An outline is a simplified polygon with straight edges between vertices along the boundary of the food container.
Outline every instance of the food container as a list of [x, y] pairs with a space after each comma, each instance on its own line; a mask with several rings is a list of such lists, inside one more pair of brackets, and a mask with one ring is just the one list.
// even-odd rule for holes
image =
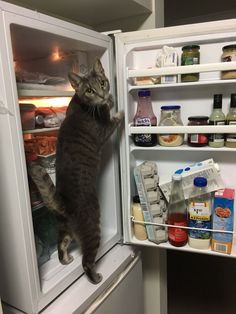
[[[234, 45], [228, 45], [223, 47], [222, 50], [223, 50], [222, 59], [221, 57], [222, 62], [227, 62], [236, 61], [236, 44]], [[235, 70], [223, 71], [222, 70], [221, 77], [223, 79], [236, 79], [236, 68]]]
[[[227, 189], [222, 189], [215, 192], [213, 207], [212, 220], [212, 229], [218, 230], [233, 231], [234, 225], [234, 196], [235, 192], [234, 189], [230, 189], [226, 188]], [[231, 254], [233, 235], [232, 233], [227, 233], [213, 232], [212, 237], [212, 250], [222, 253]]]
[[26, 104], [20, 103], [20, 111], [22, 127], [23, 130], [30, 130], [35, 129], [35, 112], [36, 106], [32, 104]]
[[[200, 147], [205, 146], [208, 144], [208, 136], [209, 135], [200, 133], [201, 134], [188, 134], [188, 145], [196, 147]], [[208, 125], [208, 121], [209, 117], [207, 116], [192, 116], [188, 118], [189, 122], [188, 124], [189, 126], [198, 125]]]
[[[190, 45], [182, 47], [181, 64], [183, 66], [188, 65], [192, 65], [199, 64], [200, 62], [200, 46], [196, 45]], [[199, 79], [199, 73], [189, 73], [185, 74], [182, 74], [181, 77], [181, 82], [189, 82], [198, 81]]]
[[[181, 118], [180, 111], [180, 106], [176, 105], [172, 105], [170, 106], [162, 106], [161, 109], [161, 116], [159, 126], [179, 126], [183, 125]], [[184, 138], [184, 134], [159, 134], [158, 137], [159, 144], [162, 146], [179, 146], [183, 144]]]

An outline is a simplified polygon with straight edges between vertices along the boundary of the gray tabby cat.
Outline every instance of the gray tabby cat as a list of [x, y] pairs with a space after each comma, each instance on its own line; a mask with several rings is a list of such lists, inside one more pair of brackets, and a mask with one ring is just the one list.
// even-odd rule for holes
[[73, 238], [80, 244], [83, 255], [82, 264], [85, 272], [92, 283], [99, 283], [102, 279], [102, 275], [95, 271], [95, 260], [100, 242], [100, 212], [98, 196], [96, 187], [102, 148], [113, 132], [121, 123], [123, 119], [123, 112], [118, 112], [111, 119], [110, 114], [110, 109], [113, 105], [113, 100], [112, 96], [109, 92], [110, 87], [109, 82], [105, 75], [101, 62], [97, 58], [91, 71], [86, 75], [82, 77], [74, 73], [69, 73], [69, 79], [75, 92], [67, 111], [67, 115], [61, 126], [58, 137], [56, 157], [56, 190], [45, 170], [40, 165], [35, 162], [31, 163], [29, 171], [31, 176], [38, 188], [47, 207], [56, 213], [61, 224], [58, 241], [58, 253], [59, 259], [62, 264], [67, 264], [73, 261], [73, 257], [69, 255], [67, 250]]

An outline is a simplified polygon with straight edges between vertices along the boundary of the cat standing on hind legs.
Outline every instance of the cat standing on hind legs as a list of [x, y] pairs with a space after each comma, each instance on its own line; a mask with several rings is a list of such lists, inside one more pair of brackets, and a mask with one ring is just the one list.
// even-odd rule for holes
[[69, 73], [69, 79], [75, 92], [67, 111], [67, 115], [61, 126], [58, 138], [56, 160], [56, 196], [63, 205], [64, 216], [68, 230], [60, 231], [60, 240], [58, 244], [58, 252], [60, 261], [65, 264], [65, 260], [70, 261], [67, 251], [68, 245], [73, 237], [77, 240], [81, 248], [83, 257], [82, 264], [85, 272], [91, 282], [99, 283], [103, 277], [95, 271], [95, 260], [100, 243], [100, 213], [99, 202], [96, 188], [102, 147], [123, 120], [123, 112], [116, 113], [113, 117], [110, 117], [110, 109], [113, 105], [113, 100], [112, 96], [109, 92], [110, 89], [109, 82], [105, 75], [101, 62], [97, 58], [91, 71], [86, 76], [80, 76], [74, 73]]

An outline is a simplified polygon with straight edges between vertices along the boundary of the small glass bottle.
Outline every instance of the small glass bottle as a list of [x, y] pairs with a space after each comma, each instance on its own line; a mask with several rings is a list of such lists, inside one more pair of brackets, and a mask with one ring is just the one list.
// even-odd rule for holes
[[194, 180], [194, 186], [189, 198], [188, 207], [188, 221], [189, 227], [196, 228], [206, 229], [207, 230], [198, 230], [190, 229], [189, 234], [189, 245], [194, 248], [199, 249], [208, 249], [210, 245], [211, 234], [207, 229], [211, 229], [211, 194], [207, 192], [207, 179], [203, 177], [195, 177]]
[[[231, 98], [230, 107], [229, 111], [226, 117], [226, 124], [229, 125], [236, 125], [236, 94], [231, 94]], [[234, 134], [226, 134], [225, 141], [225, 146], [228, 147], [232, 148], [236, 148], [236, 133]]]
[[[168, 210], [168, 224], [173, 225], [179, 226], [183, 226], [187, 227], [187, 206], [185, 201], [183, 189], [182, 184], [182, 176], [179, 174], [173, 174], [172, 179], [171, 192], [167, 210]], [[184, 246], [188, 240], [188, 233], [187, 229], [178, 228], [172, 227], [168, 227], [168, 238], [171, 245], [178, 247]]]
[[[157, 124], [157, 119], [153, 111], [151, 99], [150, 95], [151, 95], [150, 91], [148, 90], [140, 90], [138, 93], [138, 101], [136, 113], [133, 120], [134, 124], [134, 126], [156, 126]], [[135, 145], [140, 146], [155, 146], [157, 143], [157, 135], [155, 134], [134, 134], [133, 138], [134, 140]]]
[[[213, 110], [209, 118], [209, 125], [225, 125], [225, 115], [222, 111], [222, 94], [215, 94], [214, 97], [213, 106]], [[215, 148], [219, 148], [224, 146], [224, 134], [214, 133], [216, 134], [210, 134], [209, 136], [209, 140], [208, 145]]]
[[[182, 108], [178, 105], [171, 105], [169, 106], [162, 106], [161, 109], [161, 115], [160, 119], [159, 126], [182, 126], [183, 124], [182, 119], [181, 121], [180, 108]], [[159, 134], [158, 137], [159, 144], [163, 146], [179, 146], [183, 144], [184, 136], [184, 134]]]
[[[222, 49], [223, 53], [221, 59], [222, 62], [227, 62], [236, 61], [236, 45], [234, 44], [232, 45], [228, 45], [223, 47]], [[226, 71], [222, 71], [221, 76], [222, 79], [235, 79], [236, 77], [236, 71], [234, 70], [230, 70]]]
[[[208, 135], [206, 134], [201, 133], [197, 134], [190, 134], [192, 133], [188, 134], [188, 141], [187, 141], [189, 146], [198, 147], [206, 146], [208, 143]], [[208, 119], [210, 119], [206, 116], [190, 116], [192, 117], [188, 117], [189, 122], [188, 125], [191, 126], [198, 125], [196, 126], [204, 125], [208, 125]]]
[[[192, 65], [199, 64], [200, 62], [200, 46], [196, 45], [190, 45], [182, 47], [181, 64], [183, 66], [188, 65]], [[198, 81], [199, 79], [199, 73], [189, 73], [185, 74], [182, 74], [181, 77], [181, 82], [189, 82]]]

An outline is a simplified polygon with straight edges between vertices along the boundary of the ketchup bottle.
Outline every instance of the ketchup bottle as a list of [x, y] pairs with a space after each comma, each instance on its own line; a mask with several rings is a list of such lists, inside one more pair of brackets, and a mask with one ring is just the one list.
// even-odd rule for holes
[[[185, 201], [183, 189], [182, 184], [182, 176], [179, 174], [174, 174], [172, 177], [171, 193], [168, 206], [168, 224], [173, 225], [179, 226], [183, 226], [187, 227], [187, 205]], [[168, 227], [168, 238], [171, 245], [178, 247], [184, 246], [188, 240], [188, 233], [187, 229], [184, 229], [172, 227]]]

